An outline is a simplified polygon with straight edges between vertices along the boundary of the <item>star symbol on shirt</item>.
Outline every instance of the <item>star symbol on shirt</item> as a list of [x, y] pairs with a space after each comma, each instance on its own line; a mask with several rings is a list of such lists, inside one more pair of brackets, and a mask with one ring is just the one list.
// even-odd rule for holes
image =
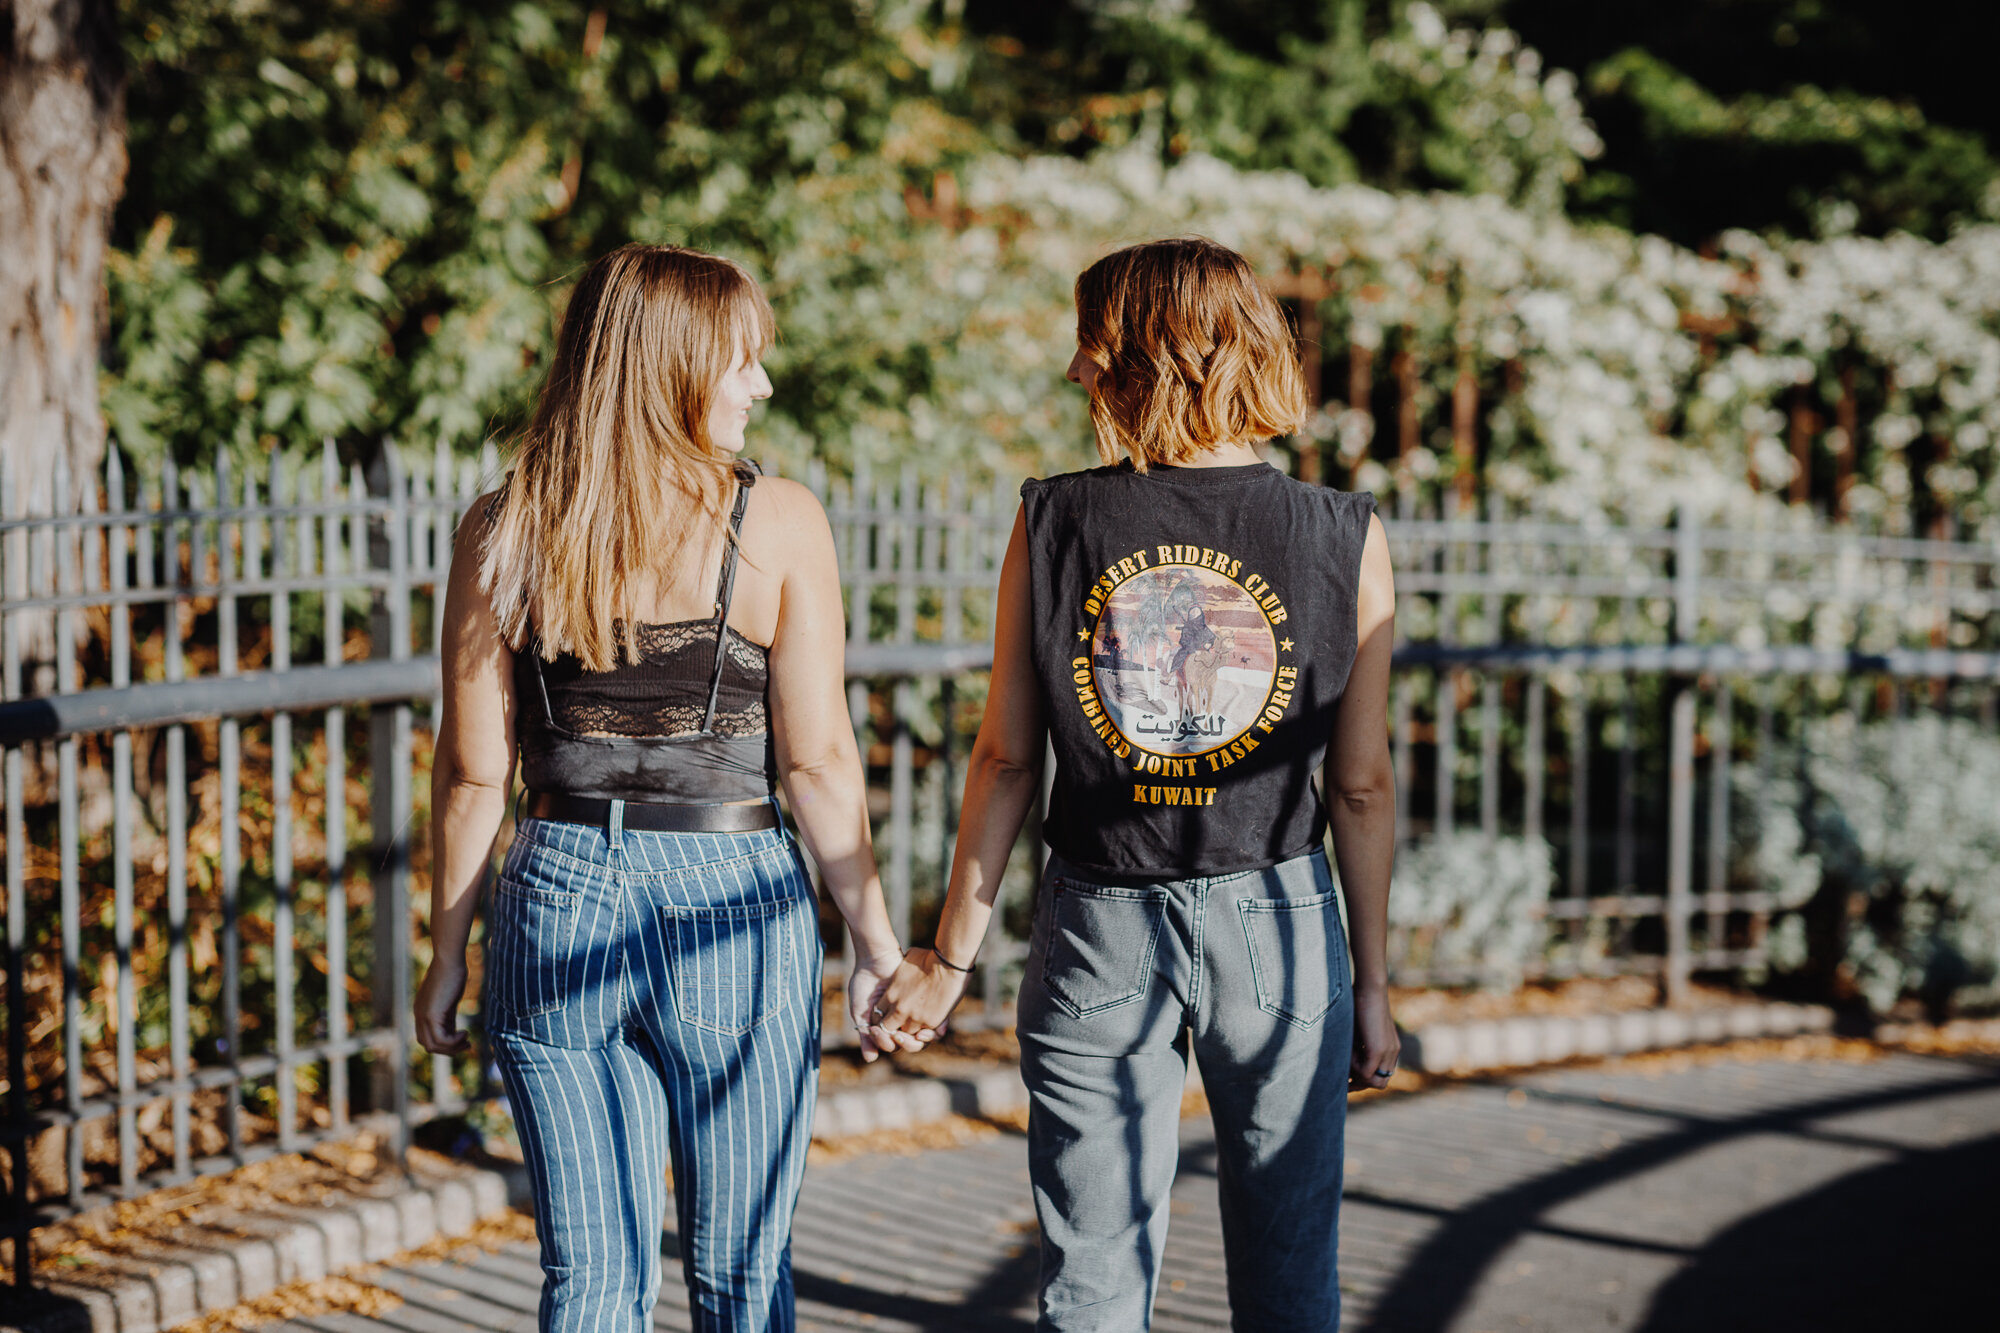
[[1087, 639], [1089, 635], [1088, 629], [1079, 629], [1077, 632], [1077, 638], [1081, 641]]
[[1289, 652], [1293, 650], [1293, 642], [1289, 637], [1281, 640], [1280, 646], [1282, 651]]

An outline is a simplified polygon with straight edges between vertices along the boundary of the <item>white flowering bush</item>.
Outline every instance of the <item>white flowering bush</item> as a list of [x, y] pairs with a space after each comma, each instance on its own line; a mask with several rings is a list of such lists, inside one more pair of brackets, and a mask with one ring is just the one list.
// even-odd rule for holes
[[[1430, 422], [1443, 415], [1458, 364], [1510, 367], [1502, 397], [1486, 404], [1487, 484], [1563, 519], [1658, 524], [1690, 502], [1713, 524], [1788, 524], [1781, 494], [1796, 467], [1786, 442], [1791, 394], [1859, 356], [1891, 383], [1885, 410], [1861, 421], [1850, 507], [1862, 519], [1905, 528], [1917, 480], [1952, 508], [1971, 535], [2000, 505], [2000, 226], [1968, 226], [1940, 245], [1905, 236], [1776, 243], [1733, 232], [1713, 259], [1651, 237], [1580, 225], [1492, 194], [1392, 194], [1357, 185], [1318, 189], [1292, 173], [1243, 170], [1195, 153], [1168, 167], [1143, 143], [1082, 161], [1048, 156], [983, 158], [966, 171], [957, 225], [912, 233], [898, 224], [899, 200], [886, 188], [831, 193], [802, 208], [786, 268], [812, 280], [786, 305], [787, 272], [775, 284], [793, 348], [923, 363], [930, 393], [899, 398], [905, 377], [883, 374], [883, 395], [857, 418], [854, 452], [920, 453], [941, 463], [1074, 466], [1092, 459], [1080, 406], [1056, 379], [1067, 357], [1073, 277], [1110, 247], [1145, 239], [1198, 232], [1241, 250], [1271, 279], [1310, 268], [1329, 275], [1329, 343], [1416, 348], [1419, 406]], [[1338, 458], [1361, 462], [1373, 428], [1361, 405], [1331, 401], [1310, 429]], [[1416, 481], [1449, 482], [1455, 464], [1448, 439], [1431, 435], [1397, 465]], [[1357, 482], [1380, 490], [1393, 480], [1380, 463], [1363, 462]], [[825, 272], [845, 266], [868, 282], [827, 281]], [[840, 456], [849, 446], [823, 437], [816, 447]], [[860, 322], [866, 343], [835, 336]]]
[[1509, 837], [1486, 838], [1474, 831], [1427, 838], [1399, 852], [1389, 902], [1393, 963], [1401, 970], [1421, 972], [1446, 982], [1465, 980], [1502, 988], [1517, 987], [1543, 952], [1545, 912], [1553, 881], [1552, 852], [1546, 841]]
[[1929, 715], [1857, 726], [1848, 713], [1809, 723], [1791, 759], [1793, 774], [1772, 780], [1768, 799], [1753, 799], [1758, 813], [1738, 851], [1762, 886], [1777, 889], [1782, 907], [1807, 909], [1780, 922], [1772, 940], [1772, 966], [1790, 972], [1814, 963], [1844, 979], [1878, 1012], [1911, 995], [1938, 1009], [2000, 1001], [2000, 797], [2000, 740], [1970, 720]]

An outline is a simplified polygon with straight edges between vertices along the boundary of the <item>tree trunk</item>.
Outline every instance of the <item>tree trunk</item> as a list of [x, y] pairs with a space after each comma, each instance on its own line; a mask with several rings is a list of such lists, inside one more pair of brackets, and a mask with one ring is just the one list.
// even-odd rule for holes
[[81, 486], [93, 484], [105, 452], [105, 429], [98, 402], [97, 371], [105, 305], [102, 271], [112, 212], [122, 190], [127, 165], [121, 56], [111, 0], [0, 0], [0, 452], [30, 513], [50, 513], [57, 460], [68, 459], [72, 501]]

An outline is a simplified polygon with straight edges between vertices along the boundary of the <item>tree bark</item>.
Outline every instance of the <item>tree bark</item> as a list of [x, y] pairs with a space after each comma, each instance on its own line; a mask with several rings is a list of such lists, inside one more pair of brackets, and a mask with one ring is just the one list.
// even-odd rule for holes
[[105, 430], [98, 400], [97, 371], [106, 304], [103, 266], [113, 209], [122, 191], [126, 168], [123, 66], [111, 0], [0, 0], [0, 452], [30, 513], [50, 513], [58, 458], [68, 460], [72, 500], [83, 485], [92, 484], [105, 455]]

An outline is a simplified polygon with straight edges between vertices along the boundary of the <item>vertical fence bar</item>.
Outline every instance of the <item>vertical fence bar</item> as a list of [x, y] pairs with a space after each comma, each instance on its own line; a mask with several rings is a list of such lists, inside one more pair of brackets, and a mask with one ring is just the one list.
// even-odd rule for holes
[[[867, 577], [870, 554], [868, 536], [858, 510], [865, 500], [865, 461], [858, 465], [854, 480], [829, 489], [839, 515], [836, 525], [844, 523], [848, 555], [845, 567], [851, 576], [849, 608], [849, 643], [867, 643], [869, 635], [870, 619], [868, 608], [870, 593]], [[865, 789], [869, 747], [870, 698], [867, 683], [859, 679], [848, 681], [847, 693], [850, 722], [862, 760]], [[855, 960], [852, 935], [843, 919], [841, 927], [843, 973], [851, 973]], [[840, 535], [836, 526], [836, 551]]]
[[[79, 1112], [82, 1095], [80, 930], [78, 768], [78, 740], [71, 734], [58, 743], [60, 905], [64, 1025], [64, 1107], [73, 1116]], [[67, 457], [59, 455], [55, 476], [52, 534], [55, 546], [54, 577], [57, 594], [73, 594], [79, 585], [75, 525], [61, 522], [72, 515]], [[57, 691], [66, 694], [78, 690], [75, 611], [65, 606], [56, 615]], [[84, 1184], [83, 1134], [81, 1125], [72, 1120], [66, 1132], [66, 1182], [70, 1205], [81, 1207]]]
[[[891, 685], [891, 746], [889, 915], [898, 938], [908, 941], [911, 927], [913, 790], [913, 743], [909, 722], [912, 688], [907, 677], [898, 677]], [[912, 468], [904, 467], [894, 499], [894, 515], [888, 539], [893, 542], [893, 574], [896, 602], [895, 643], [911, 643], [914, 629], [917, 525], [913, 510], [916, 486]], [[877, 502], [878, 512], [888, 511], [888, 504]]]
[[[393, 1032], [392, 1066], [387, 1072], [387, 1093], [396, 1118], [396, 1159], [406, 1167], [409, 1142], [409, 998], [408, 827], [412, 798], [410, 765], [412, 712], [407, 702], [374, 709], [371, 716], [372, 811], [375, 854], [374, 921], [375, 954], [374, 997], [376, 1026]], [[401, 463], [393, 445], [384, 442], [381, 455], [389, 508], [384, 529], [388, 587], [379, 600], [374, 651], [398, 662], [410, 655], [410, 609], [408, 559], [410, 496]]]
[[1527, 676], [1525, 687], [1525, 709], [1523, 747], [1523, 836], [1531, 847], [1544, 839], [1545, 776], [1546, 770], [1546, 678], [1538, 672]]
[[1689, 999], [1689, 920], [1691, 913], [1693, 850], [1694, 780], [1694, 734], [1696, 718], [1696, 687], [1687, 681], [1676, 692], [1672, 704], [1669, 758], [1669, 849], [1666, 903], [1666, 947], [1664, 999], [1669, 1006], [1681, 1007]]
[[[224, 1119], [231, 1158], [243, 1162], [241, 1056], [241, 940], [239, 915], [241, 879], [241, 729], [237, 718], [222, 718], [219, 723], [221, 903], [223, 1043], [234, 1077], [226, 1090]], [[234, 504], [227, 454], [219, 454], [215, 477], [218, 649], [218, 674], [226, 677], [238, 674], [238, 599], [231, 589], [238, 580], [238, 546], [230, 519], [225, 516]]]
[[[1775, 745], [1775, 684], [1767, 679], [1758, 685], [1754, 760], [1759, 839], [1769, 824], [1768, 816]], [[1769, 909], [1760, 906], [1750, 914], [1747, 947], [1760, 954], [1766, 946], [1769, 923]]]
[[[1498, 839], [1502, 780], [1502, 681], [1497, 671], [1491, 668], [1481, 671], [1480, 739], [1481, 753], [1480, 788], [1481, 836], [1489, 847]], [[1482, 642], [1490, 646], [1500, 643], [1502, 628], [1502, 595], [1499, 590], [1497, 564], [1498, 540], [1491, 525], [1498, 512], [1489, 504], [1488, 528], [1473, 549], [1481, 553], [1480, 568], [1487, 581], [1481, 596]]]
[[[167, 903], [170, 1064], [174, 1080], [182, 1083], [191, 1073], [187, 915], [187, 789], [185, 724], [172, 724], [165, 731], [165, 763], [167, 822]], [[180, 478], [171, 457], [163, 465], [160, 492], [162, 543], [165, 565], [161, 578], [171, 586], [171, 595], [164, 605], [163, 646], [165, 680], [178, 683], [186, 675], [182, 640], [185, 579], [182, 570], [178, 515], [183, 509]], [[184, 1177], [191, 1172], [191, 1098], [185, 1090], [175, 1091], [171, 1107], [175, 1178]]]
[[1569, 896], [1582, 899], [1589, 895], [1590, 819], [1590, 762], [1591, 744], [1587, 690], [1584, 678], [1578, 678], [1566, 701], [1567, 758], [1570, 780], [1570, 798]]
[[[4, 783], [5, 824], [8, 1122], [21, 1126], [27, 1118], [25, 980], [21, 972], [26, 954], [24, 760], [18, 745], [0, 750], [0, 783]], [[22, 696], [22, 669], [18, 614], [6, 605], [31, 595], [27, 577], [28, 532], [21, 527], [0, 538], [0, 698], [12, 701]], [[31, 1285], [32, 1269], [29, 1247], [29, 1144], [24, 1136], [9, 1143], [10, 1174], [9, 1195], [14, 1286], [24, 1292]], [[0, 517], [18, 519], [25, 514], [24, 498], [17, 488], [12, 457], [0, 457]]]
[[[277, 1061], [277, 1140], [280, 1151], [293, 1151], [297, 1142], [297, 1079], [294, 1054], [296, 1037], [295, 990], [295, 927], [292, 786], [293, 717], [281, 709], [272, 715], [271, 732], [273, 922], [274, 1042]], [[265, 500], [270, 517], [271, 577], [275, 586], [270, 601], [271, 671], [281, 673], [291, 669], [291, 626], [289, 580], [294, 573], [293, 546], [283, 513], [287, 503], [281, 452], [272, 450]]]
[[[133, 969], [134, 883], [132, 831], [133, 736], [129, 729], [115, 732], [112, 740], [113, 861], [114, 893], [114, 957], [118, 972], [115, 998], [116, 1076], [120, 1102], [117, 1119], [120, 1194], [129, 1196], [137, 1191], [138, 1161], [137, 1109], [133, 1102], [136, 1086], [136, 1011]], [[131, 611], [125, 599], [129, 545], [125, 483], [119, 450], [108, 450], [106, 509], [113, 519], [108, 532], [112, 688], [125, 688], [131, 685]]]
[[[447, 530], [443, 509], [449, 502], [449, 455], [442, 437], [436, 442], [428, 470], [416, 470], [413, 475], [414, 547], [413, 578], [426, 583], [432, 591], [428, 602], [430, 651], [441, 658], [442, 590], [438, 572]], [[452, 1057], [430, 1053], [429, 1058], [433, 1107], [442, 1114], [463, 1109], [455, 1085]], [[442, 712], [442, 692], [430, 697], [426, 723], [432, 737], [434, 754], [438, 727]]]
[[1396, 816], [1396, 846], [1402, 847], [1410, 838], [1411, 798], [1414, 759], [1413, 738], [1413, 701], [1414, 685], [1406, 675], [1396, 680], [1393, 689], [1393, 734]]
[[1731, 681], [1726, 676], [1717, 681], [1710, 736], [1708, 836], [1705, 892], [1710, 895], [1706, 923], [1705, 949], [1711, 953], [1719, 953], [1726, 945], [1726, 913], [1722, 897], [1727, 891], [1731, 788], [1730, 762], [1733, 745], [1733, 691]]
[[[346, 986], [348, 975], [346, 872], [346, 710], [336, 705], [325, 710], [325, 905], [327, 1037], [337, 1044], [349, 1036]], [[344, 596], [339, 576], [343, 573], [340, 471], [331, 440], [323, 442], [320, 462], [322, 609], [322, 663], [335, 667], [343, 660]], [[336, 1050], [328, 1059], [327, 1080], [330, 1124], [335, 1134], [346, 1130], [349, 1112], [349, 1056]]]

